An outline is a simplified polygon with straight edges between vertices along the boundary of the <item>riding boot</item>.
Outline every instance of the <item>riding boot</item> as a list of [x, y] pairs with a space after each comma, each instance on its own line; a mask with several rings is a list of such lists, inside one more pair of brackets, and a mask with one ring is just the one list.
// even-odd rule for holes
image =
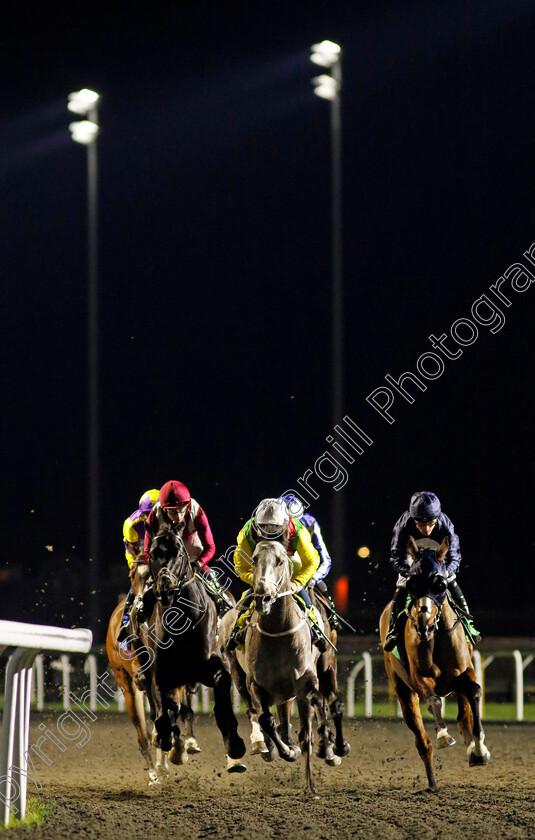
[[474, 627], [472, 617], [465, 597], [456, 579], [449, 581], [447, 585], [449, 595], [454, 607], [459, 612], [463, 622], [473, 643], [476, 644], [481, 640], [481, 636], [478, 630]]
[[131, 633], [130, 616], [130, 611], [135, 599], [134, 590], [130, 588], [125, 601], [121, 623], [122, 625], [118, 634], [117, 638], [119, 642], [124, 642]]
[[248, 610], [250, 606], [252, 594], [252, 589], [249, 589], [242, 597], [239, 603], [238, 612], [235, 622], [225, 646], [227, 651], [231, 651], [243, 643], [243, 636], [246, 628], [243, 621], [241, 621], [242, 617]]
[[317, 612], [311, 604], [307, 609], [307, 615], [312, 637], [312, 642], [322, 654], [327, 650], [327, 644], [322, 626], [321, 628]]
[[336, 607], [328, 590], [324, 580], [320, 580], [315, 583], [314, 588], [320, 592], [324, 599], [328, 602], [329, 608], [329, 614], [328, 618], [331, 628], [336, 631], [342, 630], [342, 625], [337, 614]]
[[407, 595], [405, 587], [397, 587], [394, 595], [392, 601], [389, 626], [383, 647], [385, 652], [389, 652], [393, 650], [397, 643], [397, 620], [401, 612], [404, 607]]
[[203, 581], [205, 584], [208, 591], [215, 596], [218, 613], [219, 617], [222, 617], [228, 610], [232, 609], [234, 605], [220, 584], [215, 571], [210, 569], [203, 577]]
[[138, 626], [146, 622], [152, 614], [156, 601], [156, 595], [151, 585], [144, 593], [136, 597], [134, 604], [136, 608], [136, 619]]

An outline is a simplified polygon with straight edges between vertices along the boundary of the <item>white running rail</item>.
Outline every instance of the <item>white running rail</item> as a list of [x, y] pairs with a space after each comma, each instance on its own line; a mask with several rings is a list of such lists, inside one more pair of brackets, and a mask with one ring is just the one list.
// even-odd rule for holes
[[32, 669], [34, 661], [41, 650], [78, 653], [88, 653], [92, 645], [92, 632], [88, 629], [72, 629], [0, 620], [0, 654], [8, 647], [15, 648], [8, 661], [6, 672], [0, 760], [0, 802], [3, 807], [3, 824], [8, 825], [11, 814], [23, 820], [26, 812]]

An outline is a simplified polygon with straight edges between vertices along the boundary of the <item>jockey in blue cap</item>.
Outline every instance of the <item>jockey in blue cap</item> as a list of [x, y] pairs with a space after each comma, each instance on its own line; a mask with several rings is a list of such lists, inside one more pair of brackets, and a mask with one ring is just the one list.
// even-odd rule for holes
[[399, 518], [394, 527], [390, 553], [390, 561], [398, 573], [397, 587], [392, 602], [389, 630], [385, 639], [384, 651], [392, 651], [397, 643], [397, 619], [405, 606], [407, 597], [406, 583], [412, 561], [407, 555], [407, 545], [411, 535], [419, 547], [437, 550], [445, 537], [449, 543], [449, 549], [445, 559], [447, 575], [447, 590], [454, 607], [460, 613], [474, 644], [480, 641], [480, 635], [473, 625], [467, 602], [456, 579], [456, 574], [461, 562], [459, 539], [455, 532], [453, 523], [441, 510], [440, 501], [434, 493], [427, 491], [419, 491], [412, 496], [409, 509]]
[[[123, 522], [123, 543], [131, 581], [132, 581], [139, 565], [145, 563], [144, 554], [145, 528], [148, 517], [157, 501], [159, 493], [158, 489], [151, 489], [143, 493], [139, 500], [137, 509]], [[130, 633], [129, 627], [130, 611], [135, 598], [135, 594], [132, 586], [130, 586], [123, 612], [122, 626], [118, 635], [118, 641], [124, 641]]]
[[312, 542], [318, 553], [320, 560], [320, 565], [308, 583], [308, 588], [315, 588], [327, 600], [330, 607], [329, 621], [333, 629], [340, 630], [341, 625], [337, 615], [336, 608], [328, 591], [327, 586], [324, 580], [331, 568], [332, 561], [324, 541], [319, 523], [313, 515], [305, 511], [302, 501], [292, 493], [286, 493], [280, 497], [286, 504], [290, 515], [301, 522], [310, 533]]

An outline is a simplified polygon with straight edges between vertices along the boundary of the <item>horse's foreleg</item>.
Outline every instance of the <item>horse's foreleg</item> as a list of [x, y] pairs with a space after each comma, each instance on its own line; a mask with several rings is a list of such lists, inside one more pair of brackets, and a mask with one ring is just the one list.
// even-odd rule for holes
[[180, 719], [185, 729], [185, 749], [188, 754], [195, 754], [201, 751], [194, 733], [193, 725], [194, 719], [194, 713], [191, 704], [191, 699], [195, 690], [184, 686], [179, 692], [180, 709], [179, 713]]
[[231, 696], [231, 677], [220, 658], [213, 656], [209, 663], [212, 674], [211, 680], [214, 690], [214, 711], [217, 725], [222, 735], [226, 749], [229, 761], [227, 768], [228, 772], [243, 772], [246, 768], [245, 764], [239, 761], [244, 755], [246, 750], [244, 742], [238, 733], [238, 723], [233, 711]]
[[318, 670], [318, 674], [320, 691], [323, 696], [330, 705], [329, 707], [335, 730], [335, 739], [334, 752], [336, 756], [343, 757], [349, 753], [350, 749], [350, 744], [345, 740], [343, 732], [343, 720], [344, 706], [339, 691], [334, 667], [330, 666], [324, 671]]
[[169, 716], [165, 699], [165, 693], [161, 691], [156, 678], [155, 668], [150, 674], [150, 694], [151, 716], [154, 720], [154, 728], [152, 734], [152, 744], [167, 753], [172, 747], [172, 738], [171, 721]]
[[475, 680], [475, 673], [472, 669], [468, 669], [460, 678], [464, 685], [464, 691], [469, 703], [473, 721], [473, 740], [468, 746], [467, 751], [470, 766], [480, 766], [488, 764], [491, 756], [489, 751], [484, 742], [485, 736], [481, 720], [481, 687]]
[[314, 715], [314, 711], [310, 702], [306, 699], [298, 698], [297, 702], [301, 726], [299, 734], [299, 739], [300, 747], [305, 759], [305, 769], [306, 775], [307, 791], [317, 797], [317, 793], [314, 785], [311, 762], [312, 758], [312, 723]]
[[473, 719], [470, 704], [464, 691], [461, 687], [456, 687], [456, 691], [458, 710], [457, 721], [459, 730], [462, 737], [467, 748], [473, 743]]
[[421, 714], [418, 695], [413, 691], [398, 677], [394, 675], [393, 687], [400, 703], [405, 722], [415, 736], [415, 741], [418, 752], [425, 766], [428, 783], [430, 792], [437, 792], [437, 787], [433, 765], [433, 752], [431, 742], [425, 730]]
[[293, 701], [291, 700], [278, 705], [277, 708], [279, 720], [278, 731], [281, 737], [287, 745], [295, 749], [296, 748], [292, 738], [291, 713]]
[[230, 668], [233, 681], [246, 707], [246, 711], [251, 727], [250, 741], [251, 745], [251, 754], [256, 755], [261, 754], [267, 760], [272, 760], [275, 756], [271, 754], [269, 749], [265, 741], [260, 727], [258, 721], [258, 710], [255, 708], [247, 687], [246, 673], [232, 654], [229, 657]]
[[437, 743], [437, 748], [442, 749], [454, 745], [456, 741], [448, 732], [446, 724], [443, 719], [442, 712], [442, 699], [434, 692], [426, 697], [427, 706], [434, 720]]
[[144, 707], [144, 696], [142, 692], [137, 689], [129, 675], [124, 672], [115, 672], [118, 685], [122, 689], [127, 713], [129, 718], [135, 727], [137, 733], [139, 749], [145, 760], [147, 766], [149, 777], [149, 785], [158, 784], [159, 780], [153, 762], [151, 748], [148, 736]]
[[266, 691], [255, 683], [251, 682], [249, 687], [252, 700], [256, 708], [261, 710], [258, 719], [259, 724], [264, 734], [267, 743], [271, 740], [275, 745], [279, 755], [282, 759], [290, 762], [296, 760], [298, 754], [294, 748], [290, 746], [284, 741], [279, 733], [275, 724], [275, 720], [270, 710], [271, 698]]

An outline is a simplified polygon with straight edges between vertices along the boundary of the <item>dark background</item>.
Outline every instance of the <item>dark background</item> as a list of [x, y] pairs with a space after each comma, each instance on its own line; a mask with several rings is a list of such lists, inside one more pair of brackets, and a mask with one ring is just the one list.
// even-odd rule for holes
[[[485, 634], [532, 633], [533, 495], [532, 320], [535, 290], [515, 295], [502, 330], [494, 336], [483, 326], [478, 339], [410, 404], [397, 397], [391, 427], [365, 402], [389, 372], [396, 378], [432, 347], [427, 336], [448, 330], [535, 240], [533, 212], [535, 7], [527, 0], [403, 3], [374, 1], [330, 4], [168, 3], [19, 4], [2, 15], [1, 223], [2, 493], [3, 529], [0, 588], [3, 617], [82, 626], [88, 623], [86, 151], [69, 139], [66, 95], [85, 86], [101, 93], [99, 142], [101, 538], [98, 642], [118, 594], [128, 583], [120, 529], [143, 491], [173, 478], [184, 481], [208, 513], [219, 554], [225, 551], [260, 499], [291, 487], [329, 446], [324, 439], [331, 433], [331, 252], [329, 104], [313, 96], [309, 46], [325, 37], [343, 45], [343, 146], [346, 411], [375, 441], [351, 468], [346, 492], [347, 534], [329, 581], [345, 571], [350, 575], [350, 616], [361, 632], [371, 632], [396, 580], [387, 562], [392, 527], [416, 489], [434, 489], [457, 528], [464, 558], [459, 580]], [[312, 507], [330, 544], [332, 489], [315, 481], [320, 497]], [[369, 561], [355, 555], [362, 543], [372, 548]]]

